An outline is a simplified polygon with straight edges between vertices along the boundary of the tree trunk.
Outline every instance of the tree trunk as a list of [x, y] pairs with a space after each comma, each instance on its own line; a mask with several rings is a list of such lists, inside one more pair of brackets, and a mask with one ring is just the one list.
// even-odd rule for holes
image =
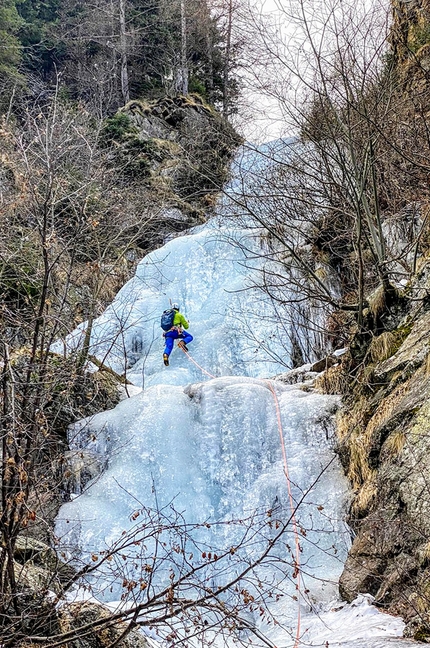
[[188, 78], [189, 74], [187, 62], [187, 24], [186, 13], [185, 0], [181, 0], [181, 42], [180, 65], [177, 83], [177, 91], [184, 95], [188, 94]]
[[128, 103], [130, 99], [129, 90], [128, 65], [127, 58], [126, 24], [126, 15], [125, 4], [126, 0], [119, 0], [119, 11], [120, 33], [120, 42], [121, 64], [121, 90], [124, 104]]
[[210, 22], [207, 25], [206, 37], [208, 58], [208, 79], [207, 84], [208, 98], [210, 103], [214, 103], [214, 76], [213, 53], [213, 42]]
[[226, 118], [228, 116], [230, 107], [229, 94], [229, 79], [230, 63], [231, 51], [232, 29], [233, 0], [229, 0], [227, 16], [227, 23], [226, 42], [224, 66], [223, 71], [223, 113]]

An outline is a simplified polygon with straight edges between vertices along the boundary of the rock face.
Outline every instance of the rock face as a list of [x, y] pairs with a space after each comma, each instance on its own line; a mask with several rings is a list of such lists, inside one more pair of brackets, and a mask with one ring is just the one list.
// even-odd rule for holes
[[[355, 493], [348, 520], [356, 535], [340, 581], [341, 595], [350, 602], [360, 593], [368, 592], [374, 596], [378, 605], [403, 617], [407, 623], [406, 635], [425, 642], [430, 639], [430, 393], [430, 267], [427, 241], [421, 252], [428, 256], [420, 259], [421, 267], [414, 281], [405, 291], [406, 300], [389, 310], [382, 332], [368, 337], [358, 336], [352, 341], [349, 358], [343, 358], [344, 374], [342, 385], [347, 379], [345, 408], [338, 421], [339, 453]], [[393, 18], [390, 37], [393, 59], [399, 81], [397, 107], [403, 118], [403, 123], [417, 123], [421, 117], [426, 125], [429, 117], [430, 21], [430, 0], [391, 0]], [[384, 224], [384, 233], [389, 241], [393, 257], [404, 239], [417, 240], [416, 229], [422, 227], [420, 202], [426, 199], [413, 188], [411, 203], [396, 220]], [[403, 104], [408, 99], [412, 99], [408, 108]]]
[[[393, 613], [401, 614], [409, 624], [409, 635], [421, 640], [428, 634], [430, 626], [430, 487], [430, 309], [426, 299], [419, 299], [393, 330], [373, 339], [356, 378], [354, 390], [347, 400], [347, 406], [339, 420], [339, 452], [355, 493], [351, 508], [349, 522], [356, 535], [340, 581], [341, 595], [350, 602], [360, 593], [368, 592], [375, 596], [377, 604]], [[430, 284], [425, 273], [416, 294], [422, 296]]]
[[391, 38], [394, 51], [400, 61], [410, 58], [415, 53], [425, 44], [428, 32], [428, 23], [430, 19], [430, 4], [429, 0], [392, 0], [393, 18], [392, 33]]
[[60, 610], [58, 617], [59, 629], [61, 633], [75, 632], [77, 637], [67, 642], [68, 648], [107, 648], [114, 645], [118, 648], [148, 648], [148, 644], [143, 635], [136, 629], [128, 630], [126, 624], [120, 622], [115, 625], [103, 626], [103, 620], [108, 618], [112, 615], [108, 610], [99, 605], [87, 602], [71, 604]]
[[117, 162], [131, 178], [138, 178], [147, 187], [148, 204], [154, 203], [154, 211], [149, 215], [154, 222], [154, 229], [160, 237], [160, 223], [166, 222], [161, 229], [161, 243], [164, 235], [184, 230], [205, 220], [214, 203], [214, 199], [228, 179], [230, 161], [241, 140], [229, 123], [223, 117], [196, 95], [187, 96], [165, 97], [154, 102], [131, 101], [119, 111], [115, 117], [107, 121], [106, 136], [115, 142], [117, 149]]
[[[64, 635], [64, 644], [71, 648], [107, 648], [114, 645], [120, 648], [149, 648], [142, 633], [135, 627], [121, 621], [112, 621], [112, 611], [99, 604], [89, 602], [65, 603], [56, 607], [56, 596], [60, 601], [65, 586], [72, 580], [76, 573], [74, 569], [60, 560], [56, 552], [46, 544], [31, 537], [19, 537], [14, 550], [14, 558], [18, 583], [18, 590], [21, 600], [27, 602], [26, 618], [22, 620], [21, 629], [33, 635], [34, 627], [38, 628], [36, 632], [39, 636], [46, 636], [46, 642], [38, 641], [38, 646], [51, 645], [55, 638], [60, 641]], [[25, 640], [21, 641], [17, 639], [16, 645], [25, 648], [30, 646]]]

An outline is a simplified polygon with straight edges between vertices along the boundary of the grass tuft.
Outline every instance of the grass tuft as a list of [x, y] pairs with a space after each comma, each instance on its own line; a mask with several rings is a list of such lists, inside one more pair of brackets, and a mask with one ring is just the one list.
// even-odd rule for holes
[[322, 375], [317, 378], [315, 382], [315, 389], [321, 393], [337, 395], [337, 394], [342, 395], [347, 393], [349, 389], [349, 379], [347, 374], [341, 364], [338, 364], [324, 371]]
[[398, 350], [400, 342], [399, 337], [396, 333], [397, 332], [387, 331], [372, 339], [369, 350], [372, 362], [380, 362], [389, 358]]
[[359, 490], [355, 498], [351, 509], [352, 513], [358, 517], [360, 517], [366, 513], [377, 495], [377, 470], [369, 471], [368, 477]]
[[389, 437], [385, 443], [384, 448], [391, 459], [397, 458], [401, 453], [405, 445], [406, 441], [406, 433], [402, 430], [395, 430]]

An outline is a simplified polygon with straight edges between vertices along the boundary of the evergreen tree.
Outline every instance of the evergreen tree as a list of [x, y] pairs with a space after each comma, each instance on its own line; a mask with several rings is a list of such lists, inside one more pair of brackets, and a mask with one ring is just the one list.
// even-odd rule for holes
[[46, 80], [59, 64], [64, 54], [61, 44], [54, 34], [54, 28], [58, 19], [61, 0], [20, 0], [17, 7], [20, 17], [20, 28], [18, 34], [19, 39], [23, 47], [23, 62], [27, 71], [41, 76]]
[[23, 78], [19, 71], [19, 67], [21, 59], [21, 47], [17, 35], [21, 22], [17, 9], [15, 0], [0, 0], [0, 97], [0, 109], [5, 110], [16, 88], [22, 86], [23, 82]]
[[[62, 86], [71, 99], [83, 101], [92, 113], [102, 117], [112, 114], [130, 99], [141, 98], [155, 99], [159, 96], [196, 92], [209, 102], [230, 114], [238, 95], [235, 80], [231, 77], [232, 61], [237, 55], [228, 39], [229, 32], [210, 0], [95, 0], [91, 3], [85, 3], [80, 0], [0, 0], [0, 88], [2, 92], [1, 111], [7, 110], [11, 96], [17, 87], [27, 85], [31, 96], [39, 96], [56, 83], [60, 72]], [[228, 70], [228, 98], [226, 92], [226, 70]], [[186, 83], [178, 84], [185, 73]], [[224, 109], [228, 100], [228, 111]]]

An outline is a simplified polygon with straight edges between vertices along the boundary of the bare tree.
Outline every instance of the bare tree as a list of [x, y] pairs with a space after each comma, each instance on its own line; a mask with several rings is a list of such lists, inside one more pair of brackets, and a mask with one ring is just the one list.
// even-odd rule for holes
[[[49, 538], [49, 516], [45, 518], [44, 508], [49, 508], [49, 491], [58, 492], [59, 456], [65, 446], [65, 429], [73, 419], [117, 401], [116, 389], [93, 379], [85, 370], [93, 319], [128, 276], [126, 253], [147, 236], [148, 219], [142, 218], [141, 209], [135, 219], [132, 209], [124, 215], [121, 205], [117, 177], [125, 170], [111, 165], [111, 151], [100, 143], [100, 129], [91, 124], [85, 111], [67, 109], [56, 96], [53, 101], [25, 114], [25, 128], [4, 130], [2, 171], [9, 184], [7, 199], [2, 200], [2, 227], [0, 237], [0, 268], [2, 308], [0, 354], [1, 358], [1, 412], [0, 419], [2, 447], [0, 532], [2, 543], [0, 554], [0, 623], [5, 633], [14, 627], [29, 602], [24, 596], [25, 584], [19, 576], [21, 568], [15, 559], [15, 549], [19, 537], [35, 524], [44, 527], [43, 535]], [[53, 341], [67, 332], [83, 319], [87, 320], [85, 343], [74, 357], [62, 357], [51, 352]], [[46, 470], [46, 464], [52, 466], [52, 472]]]
[[127, 52], [126, 14], [126, 0], [119, 0], [119, 13], [120, 35], [121, 63], [121, 84], [123, 100], [126, 105], [130, 99], [129, 86]]
[[[112, 166], [112, 148], [99, 145], [100, 131], [90, 129], [84, 110], [69, 111], [57, 100], [25, 115], [26, 129], [6, 132], [8, 166], [15, 192], [14, 199], [5, 201], [0, 239], [0, 262], [2, 295], [0, 429], [2, 443], [0, 532], [2, 541], [0, 556], [0, 639], [5, 648], [27, 643], [54, 647], [125, 621], [124, 634], [137, 625], [151, 627], [155, 624], [173, 641], [208, 633], [239, 633], [244, 628], [259, 635], [249, 620], [248, 612], [271, 616], [269, 596], [282, 594], [273, 585], [271, 571], [265, 573], [262, 567], [277, 563], [285, 579], [294, 582], [298, 571], [292, 552], [279, 549], [279, 540], [290, 531], [293, 512], [259, 510], [247, 518], [228, 522], [237, 527], [239, 540], [233, 545], [214, 547], [194, 538], [195, 525], [186, 523], [173, 504], [151, 508], [137, 501], [132, 526], [110, 547], [78, 559], [72, 546], [73, 569], [66, 569], [57, 555], [52, 573], [35, 593], [25, 578], [25, 565], [17, 562], [18, 549], [23, 535], [31, 537], [36, 524], [43, 525], [46, 541], [53, 541], [47, 509], [51, 490], [59, 492], [62, 460], [57, 451], [65, 449], [65, 429], [70, 422], [113, 404], [115, 387], [102, 389], [97, 378], [86, 373], [85, 364], [92, 319], [102, 306], [102, 288], [112, 280], [113, 289], [124, 280], [121, 271], [124, 256], [136, 237], [145, 237], [147, 223], [135, 220], [120, 204], [129, 188], [118, 181], [126, 169]], [[96, 572], [121, 580], [124, 608], [66, 630], [58, 624], [58, 604], [76, 584], [97, 587]], [[87, 319], [87, 337], [81, 353], [67, 357], [51, 353], [52, 341], [83, 319]], [[257, 556], [253, 549], [257, 540], [264, 546]], [[86, 292], [87, 304], [79, 309]], [[57, 593], [50, 599], [47, 590]]]
[[[376, 2], [370, 6], [358, 3], [309, 3], [301, 1], [278, 6], [278, 23], [259, 25], [260, 16], [254, 16], [254, 23], [260, 37], [260, 48], [256, 50], [262, 64], [255, 67], [257, 82], [277, 100], [283, 110], [286, 131], [295, 137], [295, 143], [285, 147], [283, 155], [276, 155], [267, 150], [261, 156], [272, 159], [263, 187], [254, 182], [253, 196], [238, 197], [238, 201], [276, 245], [272, 253], [279, 263], [273, 277], [291, 276], [282, 260], [286, 255], [300, 275], [309, 280], [309, 292], [336, 310], [355, 311], [359, 328], [376, 330], [383, 325], [380, 317], [397, 299], [396, 286], [410, 276], [415, 266], [413, 250], [420, 246], [426, 221], [425, 213], [421, 212], [418, 225], [409, 224], [414, 232], [399, 246], [393, 246], [393, 230], [396, 214], [417, 196], [416, 189], [401, 196], [397, 193], [395, 168], [408, 170], [422, 189], [420, 194], [424, 201], [426, 193], [424, 168], [427, 164], [416, 149], [413, 154], [405, 136], [406, 130], [401, 116], [412, 113], [411, 102], [403, 95], [404, 81], [390, 63], [388, 39], [389, 16], [386, 7]], [[336, 274], [340, 293], [317, 275], [318, 258], [324, 258]], [[424, 147], [428, 130], [423, 120], [419, 139]], [[363, 313], [370, 303], [375, 309], [365, 322]], [[368, 301], [369, 294], [376, 291], [378, 300]], [[260, 190], [260, 205], [255, 209], [255, 198]], [[270, 82], [264, 67], [276, 76]], [[306, 255], [306, 246], [314, 252]], [[285, 31], [278, 29], [282, 21]]]
[[233, 0], [229, 0], [227, 12], [226, 44], [225, 58], [224, 62], [223, 79], [223, 112], [226, 117], [229, 111], [229, 99], [230, 63], [232, 40], [233, 9]]
[[178, 75], [177, 91], [185, 95], [188, 94], [188, 63], [187, 59], [188, 55], [187, 50], [187, 26], [186, 7], [185, 0], [180, 0], [180, 9], [181, 31], [181, 40], [180, 63]]

